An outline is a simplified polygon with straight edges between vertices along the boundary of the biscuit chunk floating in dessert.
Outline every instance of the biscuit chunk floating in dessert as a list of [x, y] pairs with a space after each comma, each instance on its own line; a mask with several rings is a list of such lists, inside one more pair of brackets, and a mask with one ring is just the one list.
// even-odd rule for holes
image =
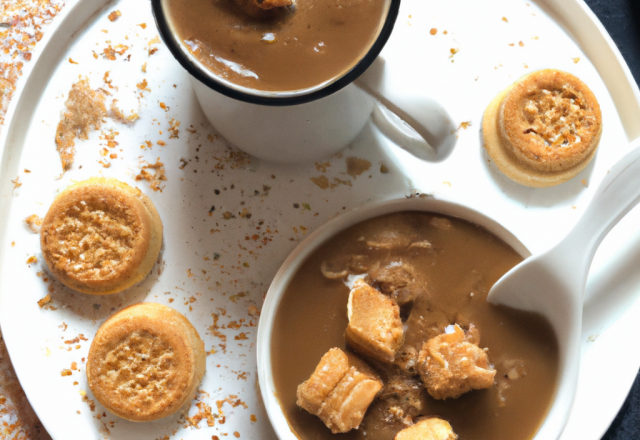
[[547, 187], [557, 185], [570, 179], [584, 169], [595, 156], [602, 131], [602, 117], [600, 107], [594, 94], [581, 80], [569, 73], [556, 70], [541, 70], [525, 76], [499, 94], [489, 105], [484, 114], [483, 129], [485, 147], [489, 156], [501, 172], [514, 181], [530, 187]]
[[154, 303], [143, 303], [128, 307], [109, 318], [99, 329], [90, 347], [86, 370], [88, 384], [96, 399], [111, 412], [118, 416], [131, 421], [151, 421], [171, 415], [192, 399], [205, 371], [206, 355], [203, 342], [190, 322], [180, 313], [166, 306]]
[[163, 226], [157, 211], [150, 199], [139, 190], [115, 179], [105, 178], [92, 178], [68, 187], [55, 198], [45, 217], [41, 228], [40, 239], [42, 254], [51, 272], [62, 284], [81, 292], [99, 295], [117, 293], [143, 280], [151, 270], [158, 257], [162, 242]]
[[294, 1], [290, 0], [235, 0], [236, 3], [245, 14], [258, 20], [268, 20], [272, 16], [271, 14], [280, 10], [285, 7], [292, 6]]
[[425, 292], [425, 287], [416, 282], [415, 274], [416, 272], [414, 266], [402, 259], [396, 258], [391, 260], [375, 264], [369, 272], [369, 277], [373, 283], [379, 287], [382, 292], [391, 296], [399, 306], [403, 306], [412, 302]]
[[345, 352], [338, 348], [332, 348], [322, 357], [314, 372], [311, 377], [297, 388], [297, 405], [311, 413], [317, 415], [323, 403], [329, 394], [346, 374], [350, 367], [348, 358]]
[[443, 400], [449, 398], [456, 398], [468, 391], [492, 387], [496, 371], [489, 364], [487, 353], [476, 345], [479, 342], [477, 332], [472, 332], [473, 336], [465, 334], [461, 327], [457, 325], [447, 327], [447, 333], [435, 337], [424, 343], [418, 361], [420, 375], [429, 394], [436, 399]]
[[346, 353], [338, 348], [333, 348], [324, 355], [310, 378], [299, 386], [297, 390], [297, 405], [320, 418], [334, 434], [347, 432], [358, 427], [364, 417], [366, 411], [383, 385], [378, 375], [365, 363], [354, 355]]
[[427, 418], [429, 419], [424, 419], [413, 425], [397, 433], [394, 440], [457, 440], [458, 436], [454, 432], [451, 426], [447, 421], [437, 418]]
[[348, 315], [349, 323], [345, 333], [346, 340], [356, 351], [389, 363], [394, 362], [396, 354], [403, 344], [404, 340], [403, 326], [400, 316], [400, 310], [398, 304], [392, 299], [362, 281], [358, 279], [350, 293], [348, 303]]

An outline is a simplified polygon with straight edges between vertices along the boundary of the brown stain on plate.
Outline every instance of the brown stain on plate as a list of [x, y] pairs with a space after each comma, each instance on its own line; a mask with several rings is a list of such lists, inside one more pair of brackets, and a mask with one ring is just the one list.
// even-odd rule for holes
[[343, 180], [336, 177], [333, 178], [333, 181], [329, 181], [329, 179], [325, 175], [321, 175], [316, 177], [311, 177], [310, 180], [314, 183], [320, 188], [324, 190], [329, 189], [334, 189], [341, 185], [352, 186], [351, 181], [347, 180]]
[[371, 168], [371, 163], [367, 160], [351, 156], [346, 158], [347, 174], [355, 178], [363, 173], [367, 171]]

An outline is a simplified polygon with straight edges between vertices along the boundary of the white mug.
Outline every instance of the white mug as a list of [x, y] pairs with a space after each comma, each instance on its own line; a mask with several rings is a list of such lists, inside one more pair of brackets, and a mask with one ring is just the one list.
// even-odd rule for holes
[[161, 36], [174, 56], [190, 74], [197, 99], [208, 120], [223, 137], [240, 149], [263, 160], [284, 163], [293, 163], [318, 160], [338, 152], [352, 142], [365, 126], [373, 112], [373, 121], [388, 138], [420, 159], [439, 162], [449, 155], [456, 143], [455, 126], [450, 116], [440, 104], [428, 98], [411, 94], [402, 95], [392, 92], [387, 85], [389, 80], [384, 74], [384, 61], [378, 56], [391, 33], [399, 10], [400, 0], [388, 0], [389, 9], [380, 33], [368, 53], [350, 70], [340, 77], [308, 89], [283, 92], [267, 92], [236, 85], [209, 70], [179, 42], [168, 24], [163, 7], [164, 0], [151, 0], [154, 16]]

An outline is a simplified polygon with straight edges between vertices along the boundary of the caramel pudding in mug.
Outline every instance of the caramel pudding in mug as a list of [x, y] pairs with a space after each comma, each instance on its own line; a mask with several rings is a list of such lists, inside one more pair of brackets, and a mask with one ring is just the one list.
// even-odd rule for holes
[[238, 86], [269, 92], [283, 92], [307, 89], [334, 82], [353, 68], [370, 50], [383, 27], [390, 5], [390, 0], [295, 0], [235, 0], [163, 0], [162, 5], [170, 27], [182, 47], [214, 74]]

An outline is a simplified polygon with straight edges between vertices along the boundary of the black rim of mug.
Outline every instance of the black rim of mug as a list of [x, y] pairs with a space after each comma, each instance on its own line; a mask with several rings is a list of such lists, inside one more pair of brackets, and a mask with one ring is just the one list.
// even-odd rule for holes
[[151, 0], [152, 9], [155, 21], [161, 37], [176, 60], [196, 79], [210, 88], [228, 97], [250, 103], [271, 106], [287, 106], [307, 103], [330, 95], [340, 90], [358, 78], [373, 62], [382, 50], [390, 36], [394, 27], [398, 14], [401, 0], [390, 0], [389, 11], [378, 37], [366, 55], [350, 70], [341, 77], [322, 88], [309, 93], [293, 96], [262, 96], [243, 92], [229, 87], [203, 72], [201, 68], [190, 59], [181, 48], [179, 43], [171, 31], [164, 13], [161, 0]]

